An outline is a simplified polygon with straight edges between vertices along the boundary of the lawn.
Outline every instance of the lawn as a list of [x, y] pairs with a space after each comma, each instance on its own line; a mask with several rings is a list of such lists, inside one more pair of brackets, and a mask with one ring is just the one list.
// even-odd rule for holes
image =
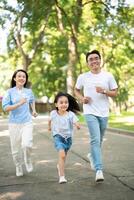
[[[109, 121], [109, 125], [108, 126], [112, 128], [116, 128], [126, 130], [133, 131], [134, 133], [134, 112], [123, 112], [120, 114], [110, 113]], [[84, 117], [85, 116], [81, 115], [79, 117], [81, 123], [85, 123]]]
[[110, 114], [109, 121], [109, 127], [117, 128], [126, 130], [133, 131], [134, 133], [134, 112], [123, 112], [120, 114], [116, 115], [112, 113]]

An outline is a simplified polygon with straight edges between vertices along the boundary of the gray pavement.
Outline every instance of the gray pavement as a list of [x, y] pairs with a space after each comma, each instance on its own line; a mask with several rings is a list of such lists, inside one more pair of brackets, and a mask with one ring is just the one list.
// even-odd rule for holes
[[104, 171], [105, 181], [100, 184], [96, 184], [94, 180], [96, 174], [90, 169], [90, 165], [86, 157], [89, 147], [88, 132], [87, 128], [83, 126], [79, 131], [75, 130], [73, 145], [70, 152], [69, 152], [66, 164], [66, 176], [68, 180], [67, 184], [58, 184], [58, 177], [56, 168], [57, 158], [57, 153], [53, 145], [51, 134], [47, 130], [47, 116], [38, 116], [34, 121], [34, 146], [33, 150], [34, 170], [33, 172], [29, 174], [25, 173], [23, 177], [16, 177], [10, 149], [9, 136], [7, 128], [7, 119], [0, 119], [0, 200], [72, 200], [90, 200], [133, 200], [134, 198], [134, 137], [127, 135], [117, 134], [107, 131], [104, 140], [103, 149]]

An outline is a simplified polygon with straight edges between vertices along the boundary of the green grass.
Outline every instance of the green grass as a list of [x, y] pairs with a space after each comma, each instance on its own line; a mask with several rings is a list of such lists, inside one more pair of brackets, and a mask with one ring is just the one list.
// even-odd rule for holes
[[[109, 124], [108, 126], [112, 128], [116, 128], [125, 130], [132, 131], [134, 132], [134, 112], [123, 112], [120, 114], [110, 113], [109, 120]], [[79, 119], [81, 123], [85, 123], [84, 117], [85, 116], [81, 115], [80, 114]]]
[[134, 112], [123, 112], [120, 114], [114, 115], [116, 114], [111, 113], [109, 119], [109, 127], [122, 129], [132, 131], [134, 132]]

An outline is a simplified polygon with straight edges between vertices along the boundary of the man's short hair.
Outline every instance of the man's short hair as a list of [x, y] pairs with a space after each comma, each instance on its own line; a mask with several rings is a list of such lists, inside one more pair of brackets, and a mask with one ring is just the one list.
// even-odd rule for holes
[[98, 50], [92, 50], [92, 51], [87, 53], [86, 56], [86, 62], [88, 62], [88, 56], [92, 54], [97, 54], [101, 60], [101, 56]]

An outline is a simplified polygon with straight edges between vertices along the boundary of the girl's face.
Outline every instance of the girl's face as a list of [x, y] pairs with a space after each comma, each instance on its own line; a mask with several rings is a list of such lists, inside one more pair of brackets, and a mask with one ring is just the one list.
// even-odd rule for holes
[[58, 112], [59, 111], [65, 112], [68, 108], [69, 104], [68, 99], [66, 96], [63, 96], [59, 97], [57, 101], [56, 106], [58, 108]]
[[18, 73], [17, 71], [16, 77], [14, 79], [15, 83], [16, 81], [16, 86], [23, 87], [26, 82], [26, 74], [24, 72], [20, 71]]

